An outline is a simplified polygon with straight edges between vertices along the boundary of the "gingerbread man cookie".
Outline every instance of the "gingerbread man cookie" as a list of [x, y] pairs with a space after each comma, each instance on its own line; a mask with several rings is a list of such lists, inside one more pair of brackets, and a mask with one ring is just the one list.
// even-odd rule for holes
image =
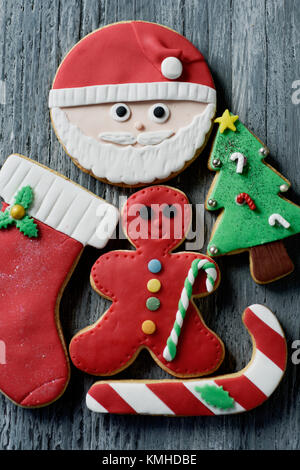
[[72, 340], [70, 346], [70, 356], [75, 366], [90, 374], [106, 376], [116, 374], [130, 365], [143, 348], [147, 349], [159, 366], [171, 374], [180, 377], [195, 377], [211, 373], [218, 368], [224, 357], [223, 343], [205, 324], [191, 297], [202, 297], [207, 295], [218, 287], [220, 275], [217, 265], [208, 257], [198, 253], [185, 252], [171, 253], [175, 248], [183, 242], [191, 222], [191, 210], [187, 198], [181, 191], [165, 186], [154, 186], [136, 193], [129, 198], [122, 212], [122, 226], [135, 251], [114, 251], [101, 256], [91, 270], [91, 283], [96, 292], [114, 302], [97, 323], [79, 332]]

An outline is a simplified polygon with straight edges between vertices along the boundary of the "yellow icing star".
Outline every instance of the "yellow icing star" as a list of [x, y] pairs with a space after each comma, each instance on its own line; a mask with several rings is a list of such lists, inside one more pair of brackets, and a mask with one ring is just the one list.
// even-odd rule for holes
[[235, 132], [237, 127], [233, 124], [239, 119], [239, 116], [235, 116], [230, 114], [229, 109], [225, 110], [222, 116], [215, 119], [214, 123], [219, 123], [219, 127], [220, 133], [222, 133], [228, 128], [233, 131]]

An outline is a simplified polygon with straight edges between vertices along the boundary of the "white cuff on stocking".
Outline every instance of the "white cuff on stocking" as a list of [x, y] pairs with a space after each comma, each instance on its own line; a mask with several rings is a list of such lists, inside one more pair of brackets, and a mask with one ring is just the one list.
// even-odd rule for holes
[[75, 239], [84, 245], [88, 245], [98, 248], [104, 248], [114, 231], [118, 221], [118, 212], [116, 208], [70, 180], [40, 164], [20, 155], [10, 155], [0, 170], [0, 196], [9, 204], [13, 204], [16, 193], [23, 187], [28, 185], [32, 188], [34, 195], [34, 201], [27, 213], [34, 218]]

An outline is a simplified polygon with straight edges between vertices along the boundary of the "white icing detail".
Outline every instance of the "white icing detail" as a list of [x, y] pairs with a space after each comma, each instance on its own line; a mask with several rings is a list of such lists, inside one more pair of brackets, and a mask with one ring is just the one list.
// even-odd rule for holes
[[176, 320], [178, 324], [180, 327], [181, 329], [183, 322], [183, 318], [180, 311], [178, 310], [176, 314]]
[[6, 363], [6, 345], [4, 341], [0, 340], [0, 365], [5, 365]]
[[112, 382], [108, 384], [138, 413], [146, 413], [162, 415], [174, 415], [171, 409], [164, 404], [147, 386], [145, 383], [139, 383], [117, 382]]
[[108, 411], [98, 402], [89, 394], [87, 394], [86, 397], [86, 405], [91, 411], [101, 413], [108, 413]]
[[105, 141], [116, 143], [120, 145], [131, 145], [135, 144], [137, 140], [135, 136], [133, 134], [124, 132], [103, 132], [99, 134], [99, 138]]
[[181, 301], [183, 306], [186, 311], [189, 305], [189, 299], [187, 295], [186, 289], [183, 289], [181, 295]]
[[168, 346], [166, 346], [163, 352], [163, 356], [166, 361], [171, 362], [172, 360], [172, 358], [169, 351]]
[[246, 161], [246, 157], [243, 154], [238, 152], [233, 152], [235, 153], [231, 154], [230, 159], [232, 161], [237, 161], [236, 172], [236, 173], [241, 174], [243, 173], [243, 170], [247, 160]]
[[164, 77], [171, 80], [174, 80], [178, 78], [182, 75], [183, 68], [182, 63], [178, 58], [174, 57], [167, 57], [162, 61], [161, 66], [161, 72]]
[[118, 147], [113, 144], [100, 142], [83, 134], [76, 126], [70, 123], [64, 111], [59, 108], [54, 108], [51, 113], [55, 129], [68, 154], [78, 161], [80, 166], [93, 173], [96, 177], [104, 178], [113, 183], [123, 183], [127, 184], [150, 183], [157, 179], [163, 179], [168, 177], [174, 172], [180, 171], [189, 160], [193, 159], [197, 150], [203, 146], [207, 134], [211, 127], [211, 121], [215, 113], [215, 104], [209, 104], [201, 114], [195, 117], [190, 125], [181, 129], [171, 138], [165, 140], [157, 146], [148, 146], [136, 148], [132, 147]]
[[224, 409], [220, 409], [214, 406], [210, 405], [204, 400], [202, 398], [200, 393], [195, 390], [196, 386], [202, 387], [206, 385], [210, 385], [220, 387], [212, 380], [201, 379], [199, 382], [195, 381], [184, 381], [183, 384], [202, 404], [216, 415], [226, 415], [240, 413], [246, 411], [244, 407], [242, 407], [239, 403], [235, 401], [233, 408]]
[[[113, 105], [110, 111], [111, 117], [115, 120], [121, 122], [128, 120], [131, 114], [130, 108], [124, 103], [117, 103]], [[123, 116], [119, 116], [116, 111], [118, 107], [124, 107], [126, 110], [126, 114]]]
[[284, 337], [284, 334], [282, 329], [277, 319], [273, 313], [266, 307], [262, 305], [258, 304], [254, 304], [250, 306], [249, 305], [249, 309], [261, 320], [280, 335], [280, 336]]
[[172, 330], [171, 335], [170, 335], [172, 339], [172, 340], [177, 347], [178, 341], [178, 336], [175, 331], [176, 330]]
[[[163, 103], [155, 103], [155, 104], [151, 106], [148, 112], [148, 117], [152, 120], [157, 123], [164, 123], [168, 119], [170, 115], [170, 111], [167, 105]], [[154, 113], [154, 112], [157, 107], [160, 107], [164, 109], [164, 115], [161, 117], [156, 117]]]
[[255, 355], [253, 360], [250, 365], [246, 370], [244, 374], [248, 379], [268, 397], [273, 393], [280, 381], [283, 374], [283, 372], [278, 366], [259, 350], [256, 349]]
[[142, 145], [155, 145], [160, 143], [172, 136], [175, 133], [171, 130], [166, 130], [162, 131], [144, 132], [140, 134], [139, 134], [137, 138], [137, 142]]
[[290, 228], [290, 223], [279, 214], [275, 213], [269, 217], [269, 223], [271, 226], [275, 226], [276, 222], [282, 226], [287, 229]]
[[[18, 155], [10, 155], [0, 170], [0, 194], [8, 205], [13, 204], [16, 193], [24, 186], [29, 185], [33, 189], [34, 199], [32, 206], [28, 209], [28, 214], [55, 229], [75, 239], [84, 245], [88, 244], [97, 248], [102, 248], [106, 245], [116, 226], [118, 218], [118, 213], [117, 209], [75, 183], [47, 168], [33, 161]], [[97, 235], [102, 234], [102, 239]]]
[[112, 102], [113, 103], [133, 101], [166, 100], [184, 100], [216, 104], [216, 90], [207, 86], [194, 83], [184, 82], [149, 82], [151, 83], [119, 84], [100, 85], [76, 88], [56, 89], [50, 90], [49, 97], [49, 108], [80, 106]]

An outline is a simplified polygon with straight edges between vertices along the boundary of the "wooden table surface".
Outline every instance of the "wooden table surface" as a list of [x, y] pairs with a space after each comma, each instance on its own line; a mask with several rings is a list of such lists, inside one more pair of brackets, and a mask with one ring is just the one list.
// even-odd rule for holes
[[[229, 107], [269, 148], [271, 153], [268, 161], [292, 182], [292, 189], [287, 197], [300, 205], [300, 106], [292, 102], [293, 82], [300, 79], [300, 0], [10, 0], [0, 0], [0, 164], [13, 152], [26, 155], [58, 171], [114, 204], [118, 204], [119, 195], [128, 195], [133, 191], [115, 188], [97, 181], [77, 168], [65, 154], [51, 128], [47, 103], [50, 87], [60, 61], [77, 41], [98, 27], [121, 20], [142, 19], [167, 25], [183, 34], [201, 50], [210, 65], [218, 92], [218, 113]], [[70, 383], [64, 395], [51, 406], [38, 410], [25, 410], [17, 407], [4, 397], [0, 395], [0, 449], [270, 449], [296, 449], [300, 447], [300, 366], [293, 365], [291, 358], [293, 341], [300, 338], [300, 292], [299, 288], [300, 258], [299, 236], [284, 242], [296, 266], [294, 273], [282, 280], [266, 286], [257, 286], [249, 276], [248, 254], [219, 258], [223, 281], [216, 293], [198, 302], [206, 323], [223, 338], [226, 348], [226, 357], [220, 372], [232, 372], [243, 367], [251, 356], [251, 342], [241, 323], [241, 315], [245, 307], [253, 303], [265, 304], [276, 313], [286, 333], [289, 353], [287, 372], [280, 386], [265, 404], [251, 412], [236, 416], [175, 418], [136, 416], [93, 415], [85, 406], [85, 393], [96, 379], [73, 368]], [[87, 247], [63, 296], [60, 309], [62, 325], [67, 343], [76, 331], [95, 321], [109, 304], [95, 293], [89, 285], [90, 268], [101, 252]], [[192, 203], [203, 203], [213, 177], [206, 166], [211, 139], [204, 153], [180, 176], [169, 183], [185, 191]], [[122, 378], [161, 378], [168, 376], [154, 364], [147, 352], [143, 352], [135, 363], [118, 376]], [[205, 213], [205, 243], [208, 238], [214, 218], [210, 213]], [[106, 250], [128, 246], [126, 241], [111, 241]]]

